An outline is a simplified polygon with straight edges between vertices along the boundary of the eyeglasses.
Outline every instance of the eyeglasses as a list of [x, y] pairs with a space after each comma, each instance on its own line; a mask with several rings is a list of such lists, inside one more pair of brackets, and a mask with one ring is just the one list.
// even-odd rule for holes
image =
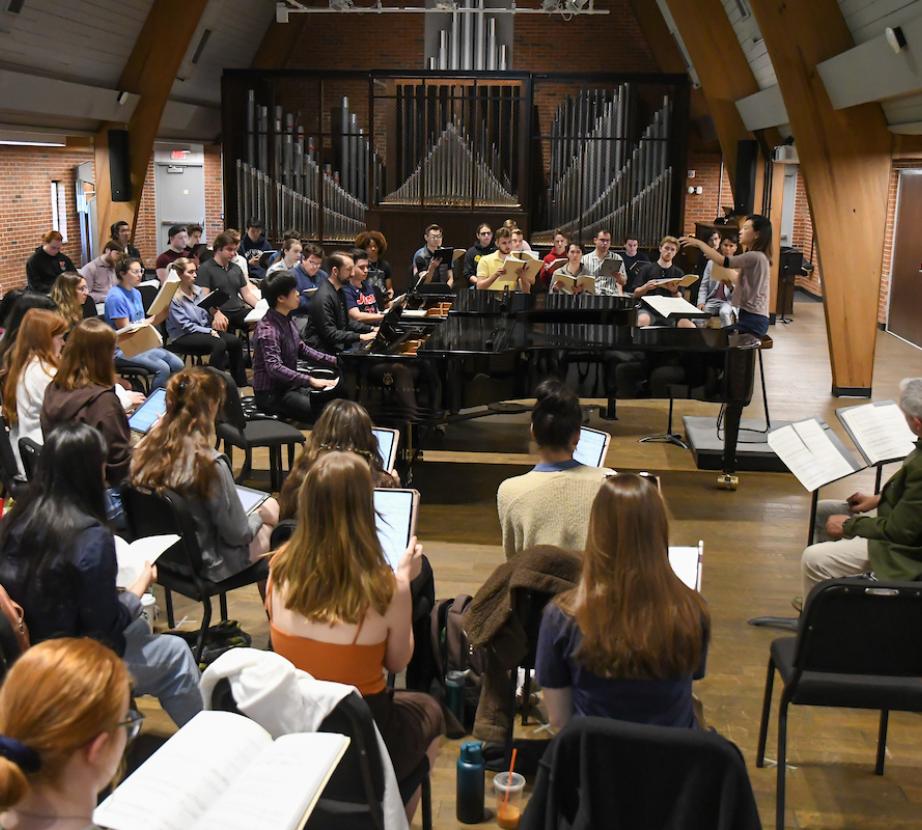
[[116, 724], [116, 727], [124, 727], [126, 730], [128, 743], [132, 742], [138, 735], [141, 729], [145, 716], [141, 713], [133, 709], [129, 709], [126, 719]]

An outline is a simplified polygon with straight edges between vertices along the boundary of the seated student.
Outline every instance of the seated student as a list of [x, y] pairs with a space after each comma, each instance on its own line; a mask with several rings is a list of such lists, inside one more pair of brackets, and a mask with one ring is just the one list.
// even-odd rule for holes
[[309, 321], [305, 333], [305, 339], [315, 348], [330, 354], [335, 354], [360, 341], [374, 340], [376, 330], [364, 323], [350, 319], [347, 315], [341, 295], [342, 289], [351, 279], [354, 267], [354, 262], [351, 256], [341, 251], [337, 251], [328, 256], [323, 268], [328, 274], [328, 278], [320, 284], [311, 304]]
[[368, 261], [368, 254], [363, 249], [356, 249], [351, 252], [353, 263], [353, 269], [349, 280], [342, 288], [342, 297], [349, 320], [370, 325], [380, 323], [384, 316], [380, 311], [377, 302], [375, 289], [367, 275]]
[[27, 290], [48, 295], [56, 278], [63, 272], [72, 272], [77, 270], [70, 258], [62, 252], [63, 237], [61, 233], [55, 230], [50, 230], [42, 238], [42, 244], [36, 248], [26, 263]]
[[728, 258], [695, 237], [682, 237], [679, 241], [681, 245], [698, 247], [707, 258], [729, 269], [737, 269], [739, 273], [734, 289], [732, 305], [738, 310], [735, 328], [740, 337], [737, 345], [750, 348], [758, 346], [761, 338], [767, 334], [769, 322], [769, 309], [770, 257], [772, 242], [772, 226], [769, 219], [759, 214], [747, 216], [740, 229], [739, 240], [745, 252]]
[[71, 830], [90, 827], [99, 794], [109, 786], [118, 773], [127, 746], [138, 733], [144, 717], [131, 708], [129, 673], [115, 652], [90, 639], [62, 638], [45, 641], [29, 649], [11, 668], [0, 690], [0, 807], [2, 827], [12, 830]]
[[188, 239], [188, 229], [186, 225], [178, 224], [171, 226], [168, 230], [168, 248], [157, 257], [155, 265], [158, 279], [162, 282], [166, 279], [169, 267], [178, 257], [188, 257], [191, 252]]
[[[567, 263], [556, 270], [550, 278], [550, 288], [551, 292], [564, 290], [563, 283], [559, 281], [558, 277], [567, 277], [578, 278], [582, 276], [589, 276], [583, 268], [582, 263], [582, 247], [576, 243], [571, 243], [566, 246], [566, 253]], [[581, 293], [582, 289], [576, 284], [572, 289], [567, 288], [568, 292], [576, 294]]]
[[221, 370], [229, 369], [236, 384], [242, 387], [248, 384], [243, 361], [243, 344], [237, 336], [226, 331], [219, 331], [214, 327], [213, 318], [218, 310], [209, 311], [197, 305], [204, 295], [203, 289], [196, 285], [197, 268], [194, 260], [187, 258], [179, 258], [169, 268], [179, 276], [180, 282], [169, 308], [166, 324], [167, 332], [173, 345], [186, 348], [206, 347], [211, 349], [209, 360], [210, 365]]
[[[594, 249], [582, 257], [582, 266], [588, 274], [597, 278], [596, 288], [598, 293], [604, 295], [620, 295], [624, 293], [623, 287], [627, 279], [623, 261], [619, 255], [610, 250], [611, 242], [611, 234], [609, 230], [599, 229], [594, 238]], [[615, 271], [613, 276], [607, 276], [602, 273], [603, 262], [612, 260]]]
[[306, 445], [283, 483], [279, 498], [279, 520], [296, 519], [298, 492], [307, 473], [322, 455], [331, 451], [353, 452], [365, 459], [371, 470], [374, 487], [389, 487], [400, 486], [399, 478], [396, 473], [382, 469], [372, 422], [366, 410], [358, 403], [344, 399], [337, 399], [328, 403], [312, 428]]
[[574, 716], [594, 716], [655, 725], [691, 728], [700, 726], [693, 707], [692, 680], [703, 678], [710, 626], [709, 613], [704, 599], [675, 575], [668, 560], [668, 524], [665, 505], [656, 485], [635, 474], [621, 474], [606, 478], [593, 502], [580, 582], [576, 588], [558, 596], [545, 608], [537, 644], [536, 679], [543, 688], [551, 728], [558, 731]]
[[[143, 275], [143, 270], [139, 260], [127, 257], [119, 261], [115, 267], [117, 283], [110, 291], [106, 299], [104, 313], [106, 321], [117, 331], [132, 323], [144, 320], [155, 326], [163, 322], [168, 314], [167, 308], [154, 317], [146, 318], [141, 294], [137, 287]], [[166, 349], [157, 347], [127, 358], [119, 348], [116, 353], [115, 364], [120, 368], [143, 368], [154, 374], [151, 383], [151, 390], [164, 386], [170, 375], [182, 369], [184, 364], [181, 358]]]
[[105, 246], [102, 254], [85, 265], [77, 272], [86, 279], [89, 292], [93, 299], [94, 303], [103, 303], [109, 291], [116, 282], [115, 269], [116, 262], [124, 255], [121, 244], [114, 240], [110, 240]]
[[[815, 527], [816, 543], [806, 548], [802, 555], [803, 598], [807, 596], [814, 585], [824, 580], [859, 575], [870, 571], [881, 580], [914, 581], [922, 579], [922, 512], [919, 507], [922, 496], [922, 443], [916, 440], [916, 449], [907, 456], [899, 470], [888, 480], [878, 496], [855, 492], [846, 501], [822, 500], [818, 503]], [[899, 406], [912, 433], [922, 440], [922, 378], [904, 378], [900, 384]]]
[[299, 324], [299, 331], [303, 332], [310, 311], [312, 299], [320, 285], [327, 279], [327, 273], [320, 268], [323, 262], [323, 250], [319, 245], [312, 243], [302, 243], [302, 257], [301, 262], [295, 265], [290, 272], [296, 278], [300, 299], [299, 306], [293, 314]]
[[245, 318], [250, 309], [256, 306], [260, 298], [259, 294], [250, 282], [246, 272], [235, 263], [239, 241], [229, 230], [217, 235], [213, 244], [213, 257], [198, 268], [197, 275], [197, 282], [206, 294], [221, 289], [227, 294], [228, 298], [220, 307], [220, 313], [213, 316], [213, 327], [219, 331], [227, 331], [230, 325], [237, 329], [246, 330], [247, 326]]
[[[58, 311], [55, 303], [48, 295], [35, 293], [27, 290], [20, 293], [15, 299], [6, 317], [3, 321], [4, 329], [3, 335], [0, 339], [0, 367], [4, 364], [7, 354], [15, 344], [22, 321], [30, 309], [41, 309], [51, 311]], [[16, 290], [9, 292], [6, 296], [16, 295]]]
[[[477, 268], [477, 275], [475, 287], [481, 290], [487, 290], [500, 278], [506, 276], [505, 262], [511, 256], [512, 240], [512, 232], [504, 227], [498, 230], [495, 235], [496, 251], [480, 258]], [[517, 289], [525, 293], [530, 293], [533, 282], [521, 271], [516, 281]]]
[[[532, 252], [532, 248], [528, 242], [524, 240], [524, 235], [520, 230], [515, 219], [510, 218], [503, 221], [503, 226], [510, 230], [513, 235], [514, 246], [512, 250]], [[517, 231], [519, 239], [515, 239]]]
[[648, 255], [644, 252], [638, 250], [639, 246], [639, 241], [636, 235], [630, 234], [625, 238], [624, 247], [624, 252], [620, 254], [625, 266], [626, 272], [629, 279], [634, 271], [641, 265], [650, 261]]
[[[722, 327], [729, 327], [735, 323], [735, 315], [730, 301], [733, 291], [732, 286], [713, 277], [713, 269], [715, 264], [712, 260], [707, 259], [698, 291], [697, 302], [698, 308], [719, 317]], [[731, 257], [735, 255], [738, 246], [735, 237], [728, 235], [719, 241], [719, 252], [725, 257]]]
[[531, 433], [538, 446], [539, 462], [531, 472], [504, 480], [498, 488], [497, 499], [504, 549], [507, 559], [524, 549], [539, 545], [552, 545], [568, 550], [581, 550], [585, 543], [591, 503], [609, 469], [588, 467], [575, 460], [573, 454], [579, 441], [582, 415], [578, 397], [560, 381], [552, 378], [542, 382], [536, 391], [536, 399], [531, 418]]
[[[647, 296], [681, 297], [678, 281], [685, 275], [682, 269], [672, 263], [679, 248], [679, 241], [673, 236], [664, 236], [660, 244], [658, 261], [654, 263], [645, 263], [640, 265], [625, 286], [625, 294], [632, 294], [637, 299]], [[644, 310], [637, 313], [637, 326], [643, 326], [665, 322], [650, 310]], [[692, 327], [695, 325], [688, 319], [679, 319], [676, 324], [679, 327]], [[661, 280], [676, 280], [662, 285], [656, 283]]]
[[40, 417], [46, 390], [56, 374], [67, 328], [64, 319], [57, 313], [40, 309], [32, 309], [24, 317], [15, 346], [7, 353], [2, 372], [3, 385], [2, 412], [10, 431], [9, 438], [20, 474], [24, 473], [19, 446], [20, 438], [29, 438], [41, 444], [43, 440]]
[[253, 217], [246, 220], [246, 232], [242, 236], [239, 243], [239, 252], [247, 262], [249, 278], [263, 279], [266, 274], [265, 269], [260, 264], [261, 257], [265, 252], [274, 250], [268, 242], [264, 232], [264, 224], [260, 219]]
[[[543, 290], [547, 290], [551, 287], [553, 271], [551, 269], [554, 263], [559, 260], [567, 258], [570, 245], [570, 237], [563, 231], [558, 229], [554, 231], [553, 242], [553, 246], [549, 253], [542, 258], [543, 266], [538, 278], [539, 284]], [[580, 247], [580, 255], [582, 255], [582, 251]]]
[[160, 492], [168, 488], [184, 497], [193, 519], [207, 577], [213, 581], [220, 581], [231, 577], [247, 568], [269, 550], [270, 535], [278, 520], [279, 507], [275, 499], [270, 498], [251, 514], [245, 513], [235, 488], [234, 478], [227, 459], [215, 449], [215, 420], [224, 403], [225, 384], [219, 375], [203, 367], [194, 367], [184, 370], [171, 378], [166, 390], [166, 408], [163, 416], [142, 439], [133, 452], [130, 470], [130, 484]]
[[[297, 239], [300, 245], [302, 233], [296, 229], [289, 229], [282, 232], [282, 250], [273, 251], [268, 258], [266, 276], [269, 272], [269, 268], [281, 260], [284, 250], [286, 241], [293, 239]], [[291, 270], [289, 268], [284, 270]]]
[[465, 254], [463, 265], [464, 286], [476, 285], [477, 279], [477, 270], [481, 258], [496, 251], [493, 232], [489, 223], [480, 223], [476, 230], [476, 242]]
[[78, 273], [66, 272], [57, 278], [52, 288], [50, 295], [56, 306], [58, 311], [65, 320], [69, 331], [83, 319], [96, 316], [96, 305], [89, 296], [88, 287], [86, 279]]
[[443, 230], [439, 225], [431, 224], [425, 230], [425, 245], [414, 253], [413, 262], [413, 281], [411, 288], [420, 279], [425, 283], [446, 283], [450, 289], [454, 284], [452, 267], [453, 263], [449, 261], [443, 262], [440, 258], [436, 258], [432, 255], [443, 245]]
[[71, 333], [62, 354], [57, 374], [45, 391], [40, 418], [43, 435], [47, 440], [53, 429], [63, 423], [76, 422], [86, 423], [100, 431], [105, 440], [106, 452], [106, 479], [110, 486], [118, 486], [127, 475], [130, 459], [130, 433], [124, 409], [114, 389], [114, 356], [116, 339], [113, 329], [97, 318], [82, 321]]
[[[376, 532], [371, 473], [368, 463], [356, 454], [336, 451], [325, 454], [308, 471], [298, 497], [298, 523], [292, 539], [272, 557], [267, 605], [273, 650], [316, 678], [355, 686], [367, 703], [390, 754], [398, 782], [407, 778], [427, 754], [433, 766], [443, 728], [441, 706], [428, 694], [388, 689], [384, 671], [398, 673], [406, 667], [413, 653], [410, 583], [421, 566], [422, 549], [414, 537], [394, 571], [385, 559]], [[408, 818], [415, 811], [415, 797], [407, 806]]]
[[367, 271], [368, 277], [374, 289], [379, 308], [385, 308], [394, 296], [391, 266], [383, 257], [387, 249], [387, 242], [385, 236], [379, 231], [372, 230], [362, 232], [357, 235], [354, 242], [356, 248], [364, 250], [368, 253], [368, 266]]
[[142, 259], [139, 249], [131, 243], [132, 229], [130, 224], [124, 220], [120, 220], [110, 225], [110, 233], [111, 241], [117, 242], [119, 246], [119, 250], [126, 255]]
[[147, 562], [133, 585], [116, 586], [117, 564], [114, 537], [106, 525], [106, 496], [102, 474], [106, 459], [105, 441], [99, 431], [83, 423], [63, 423], [46, 437], [34, 482], [0, 523], [0, 583], [24, 609], [32, 643], [60, 636], [91, 637], [106, 644], [122, 657], [132, 675], [135, 694], [153, 694], [179, 727], [203, 708], [198, 686], [199, 672], [187, 643], [175, 636], [152, 634], [147, 620], [142, 616], [140, 599], [156, 578], [156, 568]]
[[187, 225], [188, 245], [190, 252], [193, 252], [200, 243], [203, 235], [204, 229], [202, 225], [197, 223], [191, 223]]
[[279, 272], [264, 280], [262, 287], [263, 295], [270, 309], [256, 326], [253, 349], [253, 388], [257, 405], [261, 411], [300, 421], [312, 421], [318, 414], [308, 392], [330, 388], [335, 382], [325, 379], [312, 377], [309, 373], [298, 371], [298, 359], [302, 358], [321, 366], [336, 367], [336, 358], [305, 345], [289, 315], [301, 302], [295, 278], [286, 272]]
[[299, 236], [295, 236], [284, 239], [281, 254], [266, 270], [266, 276], [270, 275], [280, 270], [285, 270], [291, 272], [293, 268], [301, 262], [302, 254], [302, 245]]

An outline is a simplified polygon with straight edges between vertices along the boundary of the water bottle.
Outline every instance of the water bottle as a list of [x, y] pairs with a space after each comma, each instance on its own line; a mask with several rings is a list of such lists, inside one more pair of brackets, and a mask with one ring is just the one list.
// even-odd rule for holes
[[482, 751], [482, 743], [475, 741], [462, 743], [457, 764], [456, 793], [456, 817], [459, 822], [466, 824], [478, 824], [484, 820], [484, 785], [485, 763]]
[[460, 723], [464, 723], [464, 690], [466, 678], [466, 672], [455, 670], [447, 672], [445, 685], [446, 687], [446, 703], [449, 710], [453, 713]]

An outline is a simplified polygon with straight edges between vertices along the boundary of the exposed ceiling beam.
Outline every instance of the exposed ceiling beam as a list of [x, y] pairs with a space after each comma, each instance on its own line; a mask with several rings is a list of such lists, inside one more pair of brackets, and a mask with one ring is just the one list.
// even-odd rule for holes
[[813, 0], [794, 3], [775, 0], [749, 0], [767, 47], [793, 131], [818, 244], [834, 394], [871, 394], [877, 327], [877, 307], [891, 159], [891, 137], [880, 105], [875, 103], [835, 110], [815, 65], [854, 46], [837, 0]]
[[115, 122], [129, 120], [139, 100], [138, 95], [86, 84], [70, 82], [23, 72], [0, 69], [0, 101], [4, 110], [17, 112], [32, 113]]

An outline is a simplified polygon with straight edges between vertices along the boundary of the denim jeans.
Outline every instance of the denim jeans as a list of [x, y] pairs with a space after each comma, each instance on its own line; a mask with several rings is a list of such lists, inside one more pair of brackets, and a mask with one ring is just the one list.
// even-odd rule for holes
[[175, 354], [165, 349], [156, 348], [137, 354], [130, 358], [124, 356], [119, 353], [116, 359], [116, 367], [139, 367], [154, 373], [150, 391], [165, 386], [170, 375], [181, 370], [184, 365], [183, 360]]
[[126, 647], [123, 657], [132, 679], [134, 693], [138, 695], [152, 695], [158, 698], [162, 707], [180, 728], [204, 707], [199, 687], [200, 672], [189, 647], [183, 639], [167, 634], [153, 634], [145, 617], [138, 617], [125, 630]]

